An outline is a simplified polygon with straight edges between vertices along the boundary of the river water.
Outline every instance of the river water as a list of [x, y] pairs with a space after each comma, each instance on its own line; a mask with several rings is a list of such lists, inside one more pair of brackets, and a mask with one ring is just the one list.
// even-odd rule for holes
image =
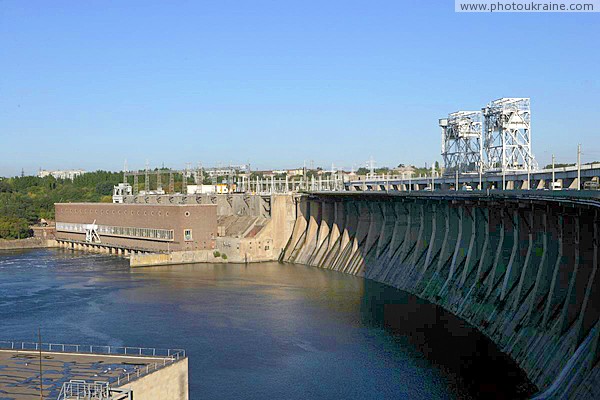
[[518, 370], [475, 331], [439, 308], [419, 301], [405, 293], [371, 281], [331, 271], [298, 265], [268, 263], [244, 265], [228, 264], [205, 264], [129, 269], [127, 260], [111, 256], [86, 254], [64, 250], [45, 249], [0, 252], [0, 339], [34, 341], [40, 326], [44, 342], [173, 348], [186, 348], [190, 364], [190, 399], [339, 399], [389, 399], [519, 398], [531, 392], [531, 388]]

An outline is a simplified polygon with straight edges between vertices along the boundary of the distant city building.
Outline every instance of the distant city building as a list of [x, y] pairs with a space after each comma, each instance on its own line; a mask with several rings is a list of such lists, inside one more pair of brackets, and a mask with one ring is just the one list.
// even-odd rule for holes
[[122, 203], [124, 202], [124, 198], [125, 196], [129, 196], [133, 194], [133, 190], [131, 185], [127, 183], [119, 183], [118, 185], [114, 186], [113, 191], [113, 203]]
[[204, 171], [208, 174], [209, 177], [227, 176], [231, 175], [244, 174], [249, 172], [249, 165], [233, 165], [225, 167], [206, 168]]
[[84, 170], [45, 170], [41, 169], [38, 173], [38, 177], [43, 178], [48, 176], [52, 176], [56, 179], [67, 179], [72, 180], [76, 177], [84, 174], [87, 172]]
[[352, 180], [357, 178], [358, 174], [353, 170], [349, 172], [343, 171], [342, 170], [342, 174], [344, 182]]
[[304, 169], [302, 168], [298, 168], [296, 169], [292, 169], [287, 171], [287, 174], [290, 176], [299, 176], [303, 175], [304, 171]]
[[411, 166], [404, 166], [402, 167], [398, 167], [393, 169], [392, 172], [395, 174], [399, 175], [406, 174], [406, 175], [415, 173], [415, 168]]
[[[210, 185], [204, 184], [202, 185], [187, 185], [187, 194], [225, 194], [229, 193], [229, 188], [227, 184], [222, 184]], [[233, 185], [233, 186], [235, 190], [235, 185]]]

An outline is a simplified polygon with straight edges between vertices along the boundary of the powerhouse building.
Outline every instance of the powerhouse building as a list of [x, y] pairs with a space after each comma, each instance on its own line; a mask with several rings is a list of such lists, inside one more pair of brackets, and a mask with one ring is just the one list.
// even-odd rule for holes
[[56, 203], [55, 207], [56, 219], [56, 240], [101, 244], [110, 246], [154, 252], [214, 249], [217, 232], [217, 206], [213, 204], [129, 204], [107, 203]]

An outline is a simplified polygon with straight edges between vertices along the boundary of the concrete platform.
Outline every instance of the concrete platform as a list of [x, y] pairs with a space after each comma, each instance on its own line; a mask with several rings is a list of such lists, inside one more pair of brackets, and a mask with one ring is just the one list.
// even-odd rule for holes
[[[110, 382], [111, 387], [126, 387], [141, 376], [150, 378], [152, 374], [177, 361], [171, 356], [159, 356], [85, 353], [84, 349], [82, 353], [56, 351], [42, 351], [43, 399], [56, 399], [59, 395], [63, 383], [72, 380], [84, 380], [90, 382]], [[0, 349], [0, 400], [19, 399], [40, 399], [40, 352], [33, 350]], [[88, 346], [80, 346], [86, 349]]]

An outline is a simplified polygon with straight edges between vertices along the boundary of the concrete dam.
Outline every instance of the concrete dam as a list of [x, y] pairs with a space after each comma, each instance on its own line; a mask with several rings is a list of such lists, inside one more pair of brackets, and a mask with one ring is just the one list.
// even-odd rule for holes
[[597, 272], [598, 264], [599, 219], [600, 201], [592, 195], [547, 192], [542, 194], [499, 192], [495, 194], [473, 193], [457, 194], [427, 192], [390, 194], [346, 192], [301, 195], [296, 198], [296, 219], [291, 236], [279, 260], [335, 270], [371, 279], [406, 291], [442, 307], [472, 325], [492, 340], [500, 350], [512, 358], [538, 388], [537, 399], [600, 398], [600, 375], [598, 345], [600, 334], [600, 276]]

